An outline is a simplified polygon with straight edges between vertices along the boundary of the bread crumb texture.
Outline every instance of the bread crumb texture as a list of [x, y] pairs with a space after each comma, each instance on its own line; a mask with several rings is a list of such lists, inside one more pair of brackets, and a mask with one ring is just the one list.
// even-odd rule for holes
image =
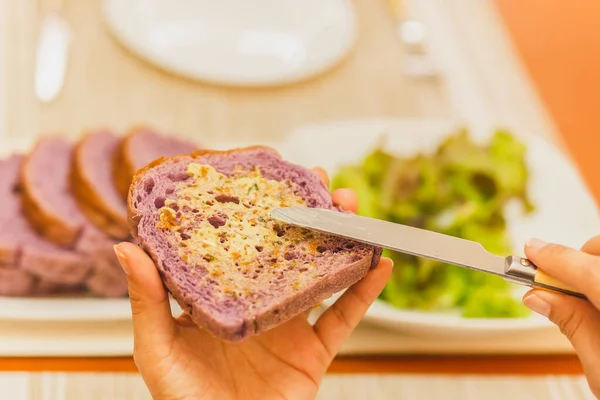
[[258, 168], [251, 171], [238, 170], [231, 176], [223, 175], [210, 166], [191, 162], [187, 167], [187, 174], [192, 178], [178, 183], [175, 190], [176, 200], [167, 200], [159, 210], [160, 216], [156, 228], [168, 231], [181, 259], [194, 269], [206, 268], [207, 273], [197, 274], [198, 279], [203, 279], [217, 289], [222, 297], [253, 297], [273, 285], [284, 284], [295, 290], [302, 290], [313, 280], [323, 276], [316, 266], [315, 260], [340, 250], [327, 245], [329, 236], [281, 223], [270, 218], [270, 210], [278, 207], [305, 206], [305, 201], [295, 194], [295, 184], [290, 181], [280, 181], [264, 178]]

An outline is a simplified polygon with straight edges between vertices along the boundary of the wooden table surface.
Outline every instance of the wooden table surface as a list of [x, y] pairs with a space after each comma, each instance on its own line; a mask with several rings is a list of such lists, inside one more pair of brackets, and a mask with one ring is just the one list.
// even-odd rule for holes
[[298, 125], [336, 119], [386, 116], [395, 117], [450, 117], [450, 107], [438, 85], [414, 82], [400, 74], [404, 53], [396, 37], [392, 15], [384, 0], [355, 0], [361, 33], [352, 52], [343, 63], [321, 75], [294, 85], [272, 88], [228, 88], [184, 79], [171, 75], [132, 55], [110, 36], [105, 28], [101, 12], [101, 0], [65, 1], [65, 13], [75, 33], [68, 73], [64, 88], [57, 100], [47, 105], [38, 104], [33, 91], [34, 62], [39, 0], [9, 0], [9, 46], [7, 60], [7, 90], [9, 94], [8, 135], [24, 135], [35, 136], [41, 133], [60, 133], [71, 136], [80, 135], [83, 130], [101, 126], [122, 130], [138, 123], [149, 123], [159, 129], [202, 140], [233, 139], [276, 140]]
[[[376, 116], [447, 117], [453, 115], [441, 85], [425, 82], [414, 82], [399, 73], [404, 56], [394, 35], [395, 25], [381, 0], [356, 0], [361, 34], [355, 49], [344, 63], [320, 77], [289, 87], [250, 90], [218, 87], [173, 77], [134, 57], [113, 41], [103, 28], [100, 15], [100, 0], [67, 1], [67, 16], [74, 26], [76, 35], [67, 82], [59, 100], [48, 106], [40, 106], [32, 94], [33, 54], [37, 17], [35, 0], [11, 0], [9, 4], [9, 32], [7, 96], [9, 100], [7, 128], [8, 136], [35, 135], [46, 132], [60, 132], [73, 137], [85, 129], [101, 125], [122, 129], [139, 122], [147, 122], [164, 129], [189, 136], [232, 138], [255, 138], [274, 139], [299, 124], [334, 119]], [[593, 108], [593, 94], [580, 102], [568, 102], [578, 95], [569, 90], [569, 85], [583, 80], [574, 66], [548, 70], [556, 58], [565, 56], [567, 49], [583, 57], [596, 49], [589, 49], [597, 40], [580, 41], [578, 34], [592, 35], [591, 25], [567, 22], [594, 19], [583, 8], [566, 13], [559, 9], [568, 5], [557, 0], [516, 1], [497, 0], [531, 74], [560, 128], [561, 133], [596, 193], [600, 197], [600, 181], [594, 174], [593, 152], [600, 128], [600, 112], [581, 114]], [[368, 372], [514, 374], [581, 374], [581, 366], [575, 356], [493, 356], [405, 356], [393, 357], [346, 357], [335, 360], [330, 372]], [[0, 370], [53, 371], [132, 371], [136, 368], [131, 358], [0, 358]], [[539, 57], [539, 42], [532, 43], [529, 28], [538, 17], [539, 9], [548, 12], [546, 19], [563, 18], [566, 24], [545, 23], [536, 34], [562, 39], [545, 45], [544, 59]], [[587, 79], [596, 71], [595, 83], [600, 66], [585, 70]], [[592, 4], [594, 0], [576, 0], [567, 4], [579, 2]], [[557, 74], [568, 74], [557, 81]], [[552, 6], [555, 14], [548, 14]]]

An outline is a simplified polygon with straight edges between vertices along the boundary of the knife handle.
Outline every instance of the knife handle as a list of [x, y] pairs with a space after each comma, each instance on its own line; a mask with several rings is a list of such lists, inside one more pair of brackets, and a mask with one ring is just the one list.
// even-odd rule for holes
[[534, 288], [549, 290], [588, 300], [587, 297], [563, 282], [547, 274], [539, 269], [529, 260], [525, 258], [511, 256], [506, 258], [505, 267], [505, 273], [512, 278], [515, 283], [525, 284]]

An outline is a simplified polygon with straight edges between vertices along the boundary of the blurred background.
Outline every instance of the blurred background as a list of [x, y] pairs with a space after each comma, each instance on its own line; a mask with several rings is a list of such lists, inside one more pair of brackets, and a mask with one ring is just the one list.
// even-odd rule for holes
[[[595, 28], [600, 4], [592, 0], [529, 0], [220, 0], [0, 0], [0, 150], [3, 156], [30, 151], [36, 141], [49, 135], [62, 135], [75, 142], [88, 132], [106, 128], [121, 138], [140, 124], [163, 136], [189, 140], [204, 148], [229, 148], [259, 143], [276, 147], [285, 158], [308, 167], [323, 166], [332, 177], [332, 187], [353, 187], [359, 195], [361, 214], [440, 231], [480, 242], [500, 255], [521, 254], [524, 241], [531, 235], [577, 247], [600, 230], [597, 202], [600, 196], [596, 157], [600, 119], [596, 109], [600, 64], [600, 35]], [[447, 265], [389, 253], [398, 265], [387, 287], [335, 361], [319, 395], [322, 399], [402, 398], [411, 398], [478, 399], [482, 398], [591, 399], [576, 355], [557, 329], [520, 306], [521, 288]], [[127, 300], [82, 297], [44, 298], [23, 295], [0, 298], [0, 381], [4, 381], [0, 399], [148, 399], [131, 358], [131, 332]]]

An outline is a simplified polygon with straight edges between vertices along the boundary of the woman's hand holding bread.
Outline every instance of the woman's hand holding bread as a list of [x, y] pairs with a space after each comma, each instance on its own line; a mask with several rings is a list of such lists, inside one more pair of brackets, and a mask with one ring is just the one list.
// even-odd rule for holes
[[[351, 333], [385, 286], [392, 269], [392, 260], [382, 258], [376, 268], [370, 269], [364, 278], [356, 283], [312, 325], [307, 320], [307, 313], [303, 313], [273, 328], [239, 341], [224, 341], [195, 324], [187, 314], [173, 319], [166, 289], [153, 260], [140, 248], [130, 243], [122, 243], [114, 249], [127, 275], [132, 312], [134, 335], [134, 359], [154, 399], [272, 399], [276, 398], [297, 399], [311, 399], [315, 397], [324, 374], [344, 341]], [[355, 194], [348, 190], [338, 190], [332, 194], [334, 204], [356, 213], [357, 203]], [[315, 170], [326, 183], [328, 177], [320, 170]]]

